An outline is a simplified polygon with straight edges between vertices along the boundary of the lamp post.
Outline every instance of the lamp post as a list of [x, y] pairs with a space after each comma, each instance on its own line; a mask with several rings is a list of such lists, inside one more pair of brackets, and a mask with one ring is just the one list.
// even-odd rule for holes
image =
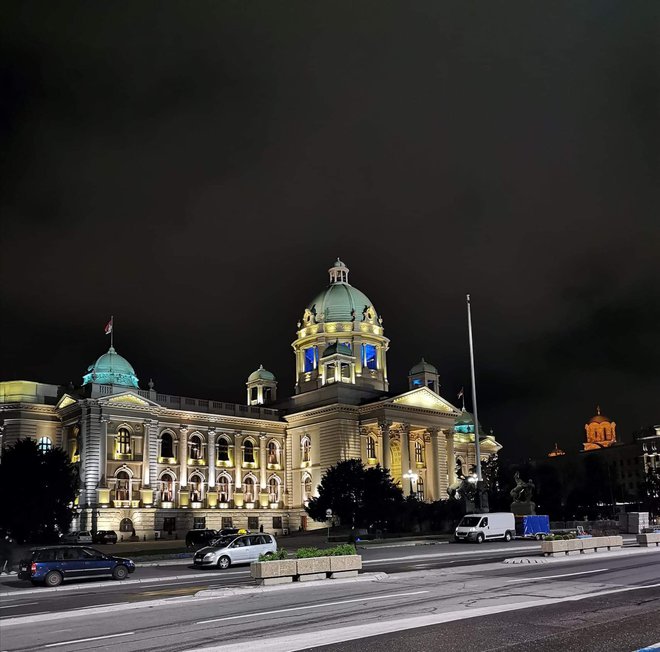
[[407, 473], [403, 474], [403, 477], [410, 480], [410, 496], [414, 496], [413, 485], [417, 480], [419, 476], [410, 469], [409, 469]]
[[333, 514], [332, 509], [328, 508], [326, 511], [327, 531], [327, 542], [329, 542], [330, 526], [331, 528]]

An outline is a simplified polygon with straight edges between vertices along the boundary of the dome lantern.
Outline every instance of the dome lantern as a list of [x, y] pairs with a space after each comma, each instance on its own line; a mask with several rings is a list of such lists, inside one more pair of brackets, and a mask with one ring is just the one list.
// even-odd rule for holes
[[273, 373], [267, 370], [261, 364], [260, 367], [249, 375], [246, 383], [247, 389], [247, 405], [262, 405], [276, 400], [276, 394], [277, 382]]
[[330, 281], [331, 284], [344, 283], [348, 284], [348, 277], [349, 269], [338, 257], [337, 259], [331, 268], [329, 269]]

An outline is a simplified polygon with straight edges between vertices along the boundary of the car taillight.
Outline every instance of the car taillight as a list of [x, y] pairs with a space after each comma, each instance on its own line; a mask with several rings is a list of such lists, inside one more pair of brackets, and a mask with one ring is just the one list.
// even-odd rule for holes
[[31, 566], [31, 574], [32, 574], [36, 573], [37, 569], [37, 565], [36, 563], [32, 563]]

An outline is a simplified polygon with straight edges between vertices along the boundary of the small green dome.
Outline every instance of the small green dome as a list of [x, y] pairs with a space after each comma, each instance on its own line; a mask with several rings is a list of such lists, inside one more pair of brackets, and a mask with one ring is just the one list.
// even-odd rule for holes
[[[454, 424], [454, 432], [466, 434], [467, 433], [474, 433], [474, 416], [463, 408], [461, 414]], [[483, 427], [480, 422], [479, 427], [480, 436], [484, 436]]]
[[427, 362], [422, 358], [420, 362], [415, 365], [410, 369], [409, 374], [411, 376], [416, 374], [423, 373], [438, 374], [437, 368], [433, 365]]
[[274, 374], [264, 368], [263, 365], [260, 365], [259, 369], [256, 370], [249, 375], [248, 379], [248, 383], [260, 380], [275, 381], [275, 377]]
[[87, 369], [88, 373], [83, 376], [83, 385], [91, 383], [108, 384], [125, 386], [138, 388], [138, 379], [133, 368], [127, 360], [116, 352], [112, 345], [107, 352], [98, 358], [96, 362]]
[[348, 344], [344, 343], [335, 342], [327, 347], [323, 353], [322, 357], [324, 358], [335, 354], [339, 354], [349, 356], [353, 355], [351, 348]]

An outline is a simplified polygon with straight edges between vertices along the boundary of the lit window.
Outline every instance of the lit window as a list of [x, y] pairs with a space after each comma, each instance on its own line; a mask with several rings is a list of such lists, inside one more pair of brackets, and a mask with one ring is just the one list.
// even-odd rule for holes
[[190, 455], [190, 459], [195, 460], [202, 460], [202, 441], [200, 435], [192, 435], [189, 442]]
[[421, 442], [417, 441], [416, 443], [415, 441], [415, 459], [416, 463], [422, 464], [424, 461], [424, 454], [423, 445]]
[[306, 502], [312, 498], [312, 480], [310, 476], [305, 476], [303, 483], [303, 501]]
[[126, 471], [120, 471], [116, 477], [116, 500], [121, 500], [125, 501], [130, 500], [131, 490], [131, 484], [130, 477]]
[[416, 495], [419, 501], [420, 500], [424, 500], [424, 483], [423, 481], [420, 477], [417, 481], [416, 486]]
[[189, 481], [190, 491], [190, 498], [191, 502], [201, 502], [203, 498], [203, 479], [200, 475], [196, 474], [191, 477]]
[[244, 498], [246, 503], [254, 502], [255, 496], [255, 483], [253, 477], [247, 476], [244, 481]]
[[160, 494], [161, 502], [173, 502], [174, 492], [174, 480], [171, 474], [165, 472], [160, 480]]
[[219, 496], [219, 501], [222, 503], [227, 503], [230, 498], [230, 480], [228, 476], [223, 475], [219, 478], [217, 483]]
[[366, 441], [366, 448], [367, 456], [370, 460], [376, 458], [376, 447], [374, 439], [369, 436]]
[[270, 441], [268, 444], [268, 464], [272, 464], [274, 465], [279, 464], [279, 448], [276, 442]]
[[311, 442], [308, 437], [304, 437], [301, 442], [301, 456], [302, 462], [310, 462], [311, 458]]
[[362, 344], [362, 362], [363, 366], [369, 369], [377, 369], [377, 349], [375, 345], [367, 344]]
[[118, 431], [116, 440], [117, 442], [117, 453], [124, 455], [131, 455], [131, 447], [130, 434], [128, 430], [124, 428], [120, 428]]
[[52, 446], [52, 441], [48, 436], [39, 438], [37, 447], [39, 452], [43, 454], [47, 452], [52, 449], [53, 445]]
[[269, 481], [269, 502], [274, 503], [279, 502], [280, 498], [280, 484], [277, 478], [273, 477]]
[[304, 368], [305, 372], [309, 372], [314, 370], [317, 366], [317, 358], [316, 347], [309, 347], [304, 350]]
[[244, 450], [243, 459], [244, 463], [254, 463], [254, 446], [251, 441], [247, 440], [244, 445]]

